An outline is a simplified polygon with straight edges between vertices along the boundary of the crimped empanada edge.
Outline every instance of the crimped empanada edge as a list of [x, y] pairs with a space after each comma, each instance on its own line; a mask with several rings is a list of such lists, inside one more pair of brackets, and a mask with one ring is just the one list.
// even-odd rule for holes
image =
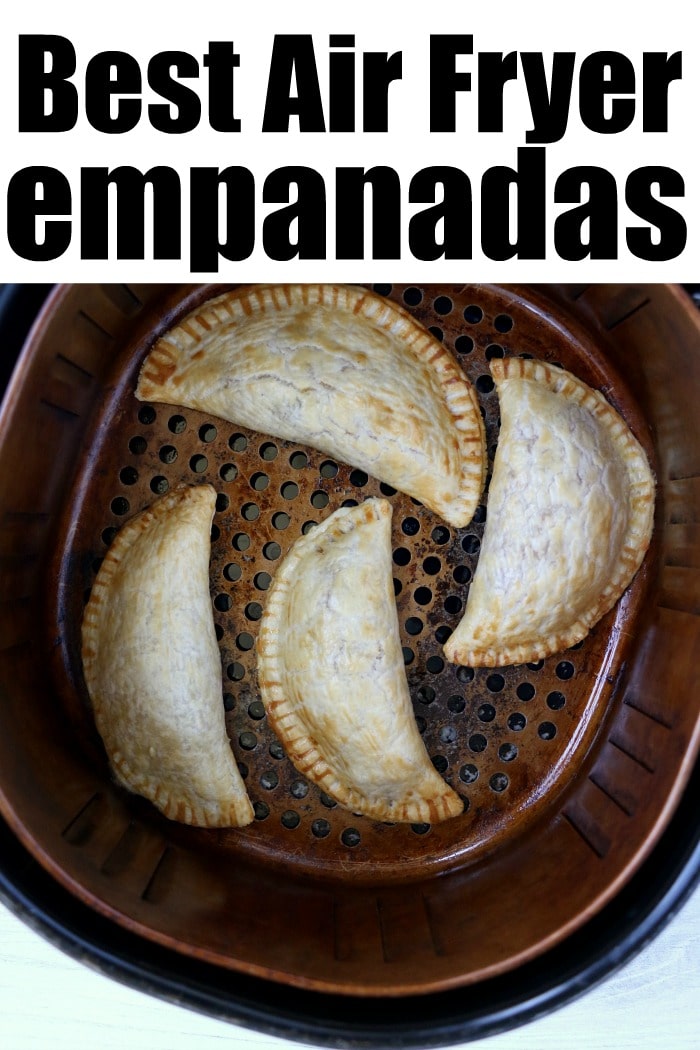
[[282, 638], [279, 622], [292, 585], [292, 581], [319, 540], [331, 541], [367, 523], [392, 517], [392, 508], [388, 501], [380, 498], [370, 498], [357, 507], [341, 508], [305, 536], [296, 541], [275, 575], [268, 597], [258, 637], [258, 683], [269, 722], [283, 743], [286, 752], [297, 769], [345, 808], [377, 820], [411, 823], [436, 823], [463, 812], [463, 803], [446, 782], [442, 794], [434, 799], [421, 799], [391, 807], [380, 801], [374, 802], [340, 779], [322, 755], [288, 697], [284, 687], [284, 660], [280, 650]]
[[471, 521], [482, 493], [486, 471], [485, 430], [476, 392], [458, 364], [441, 343], [402, 307], [358, 286], [316, 284], [296, 285], [251, 285], [225, 293], [204, 303], [175, 325], [154, 344], [141, 367], [136, 390], [136, 397], [144, 401], [177, 404], [177, 392], [188, 364], [202, 354], [202, 345], [222, 323], [240, 321], [271, 309], [279, 311], [296, 306], [328, 306], [358, 315], [397, 337], [424, 367], [431, 369], [436, 377], [455, 428], [459, 449], [461, 472], [456, 496], [448, 502], [435, 500], [431, 508], [456, 527], [464, 527]]
[[[209, 483], [194, 486], [180, 485], [160, 497], [137, 514], [122, 526], [106, 553], [95, 580], [84, 612], [82, 624], [82, 663], [85, 682], [96, 719], [102, 719], [104, 709], [96, 679], [102, 612], [109, 600], [112, 583], [125, 554], [153, 523], [168, 515], [185, 503], [204, 501], [213, 516], [216, 499], [216, 490]], [[126, 757], [116, 751], [108, 755], [113, 772], [120, 783], [130, 791], [140, 794], [156, 805], [166, 817], [183, 823], [206, 827], [231, 826], [244, 826], [254, 820], [254, 810], [246, 795], [225, 807], [216, 802], [207, 804], [198, 799], [185, 798], [173, 799], [158, 780], [133, 771]]]
[[572, 623], [566, 631], [527, 643], [498, 647], [470, 646], [456, 642], [454, 633], [445, 644], [443, 653], [450, 662], [461, 665], [495, 667], [534, 662], [569, 648], [585, 638], [591, 629], [616, 603], [632, 581], [643, 561], [652, 537], [655, 500], [655, 480], [644, 451], [624, 420], [603, 395], [566, 370], [537, 360], [524, 358], [504, 358], [491, 360], [490, 367], [497, 389], [502, 382], [514, 378], [539, 383], [553, 392], [575, 401], [596, 416], [608, 431], [626, 469], [630, 485], [630, 521], [615, 572], [601, 593], [598, 602]]

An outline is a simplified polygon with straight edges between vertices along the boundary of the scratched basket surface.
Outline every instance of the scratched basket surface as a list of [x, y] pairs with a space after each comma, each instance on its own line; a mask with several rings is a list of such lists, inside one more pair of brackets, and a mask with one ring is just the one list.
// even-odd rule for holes
[[[0, 739], [0, 799], [3, 814], [40, 861], [88, 904], [143, 935], [218, 964], [305, 986], [373, 995], [428, 991], [504, 972], [559, 940], [601, 906], [640, 863], [666, 823], [696, 753], [699, 708], [694, 669], [698, 653], [700, 445], [694, 410], [700, 393], [700, 347], [695, 313], [680, 291], [665, 286], [564, 288], [394, 286], [374, 289], [409, 308], [452, 351], [479, 391], [491, 460], [498, 437], [498, 403], [487, 365], [493, 356], [528, 355], [559, 363], [607, 394], [649, 452], [659, 483], [656, 536], [643, 568], [622, 600], [577, 647], [535, 664], [495, 669], [457, 668], [444, 662], [441, 646], [459, 621], [476, 566], [487, 513], [487, 493], [471, 525], [455, 530], [414, 500], [317, 451], [183, 408], [138, 402], [133, 393], [138, 368], [155, 335], [220, 287], [80, 286], [57, 290], [28, 345], [5, 406], [0, 454], [2, 611]], [[380, 494], [392, 501], [395, 592], [407, 672], [417, 720], [432, 761], [465, 802], [464, 815], [438, 825], [387, 825], [346, 812], [295, 771], [266, 720], [256, 681], [255, 640], [271, 577], [296, 538], [339, 506]], [[209, 831], [178, 826], [113, 784], [90, 713], [79, 661], [82, 610], [102, 557], [121, 523], [174, 485], [207, 481], [219, 492], [212, 533], [211, 594], [222, 659], [223, 700], [230, 740], [256, 810], [249, 828]]]

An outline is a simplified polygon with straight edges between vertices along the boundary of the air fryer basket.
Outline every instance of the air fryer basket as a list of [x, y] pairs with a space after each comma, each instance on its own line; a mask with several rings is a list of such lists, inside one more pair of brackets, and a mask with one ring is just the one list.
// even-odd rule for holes
[[[176, 407], [141, 404], [132, 395], [138, 367], [156, 334], [219, 288], [80, 286], [55, 291], [29, 341], [6, 401], [0, 450], [1, 689], [0, 801], [4, 818], [37, 860], [80, 901], [125, 931], [202, 963], [292, 986], [343, 995], [402, 996], [472, 984], [524, 965], [581, 927], [625, 885], [659, 839], [681, 795], [696, 755], [700, 707], [693, 673], [698, 651], [698, 478], [700, 443], [693, 414], [700, 387], [698, 320], [679, 290], [662, 286], [559, 288], [381, 286], [376, 290], [404, 304], [452, 350], [476, 385], [483, 406], [491, 455], [497, 435], [497, 405], [486, 362], [496, 354], [528, 354], [560, 363], [606, 393], [647, 448], [659, 482], [655, 539], [643, 568], [622, 601], [579, 646], [539, 664], [494, 670], [457, 669], [442, 663], [441, 643], [458, 620], [478, 555], [488, 499], [468, 528], [454, 531], [417, 503], [318, 453]], [[343, 502], [386, 494], [394, 506], [394, 556], [397, 603], [415, 709], [431, 758], [467, 803], [464, 816], [437, 826], [386, 826], [343, 812], [293, 771], [269, 728], [256, 690], [254, 638], [273, 566], [301, 531]], [[81, 611], [100, 559], [121, 521], [179, 481], [210, 480], [220, 493], [213, 533], [212, 597], [221, 649], [227, 726], [257, 812], [251, 829], [212, 832], [180, 827], [113, 785], [89, 713], [78, 657]]]

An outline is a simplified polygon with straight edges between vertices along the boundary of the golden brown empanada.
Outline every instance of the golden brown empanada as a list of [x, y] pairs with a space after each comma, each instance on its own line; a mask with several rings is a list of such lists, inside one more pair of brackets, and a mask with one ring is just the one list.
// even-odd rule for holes
[[115, 775], [125, 787], [151, 800], [167, 817], [189, 824], [208, 826], [247, 825], [254, 815], [226, 733], [222, 693], [221, 659], [215, 634], [209, 586], [210, 533], [216, 495], [211, 485], [176, 488], [129, 521], [117, 535], [98, 572], [83, 618], [83, 669], [97, 725]]
[[298, 539], [278, 569], [269, 593], [258, 639], [259, 682], [268, 718], [297, 769], [348, 810], [386, 822], [436, 822], [463, 812], [462, 802], [436, 771], [429, 758], [417, 728], [406, 679], [392, 582], [391, 559], [391, 506], [386, 500], [370, 499], [356, 507], [338, 509], [312, 531]]
[[484, 431], [475, 391], [446, 349], [403, 309], [363, 289], [332, 285], [251, 286], [206, 302], [158, 340], [143, 364], [136, 392], [140, 399], [188, 406], [276, 437], [305, 444], [361, 469], [419, 500], [457, 527], [470, 522], [482, 491], [485, 470]]
[[504, 359], [490, 363], [500, 399], [501, 427], [488, 499], [488, 515], [484, 538], [464, 617], [444, 647], [448, 659], [459, 664], [494, 666], [535, 661], [577, 643], [622, 594], [638, 569], [649, 544], [653, 526], [654, 480], [644, 452], [623, 420], [602, 395], [562, 369], [532, 360]]

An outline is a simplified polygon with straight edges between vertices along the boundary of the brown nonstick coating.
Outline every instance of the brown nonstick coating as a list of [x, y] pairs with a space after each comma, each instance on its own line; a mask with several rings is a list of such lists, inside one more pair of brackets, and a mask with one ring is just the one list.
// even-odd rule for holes
[[[696, 319], [673, 288], [595, 287], [589, 289], [393, 285], [374, 288], [410, 309], [454, 355], [476, 386], [484, 415], [491, 464], [498, 433], [498, 403], [487, 365], [492, 356], [528, 355], [559, 363], [607, 394], [648, 452], [659, 481], [658, 527], [645, 564], [623, 599], [578, 646], [536, 664], [496, 669], [457, 668], [445, 662], [441, 645], [459, 620], [478, 559], [489, 493], [468, 528], [456, 530], [410, 498], [319, 452], [176, 406], [143, 404], [133, 394], [138, 369], [153, 339], [178, 317], [221, 288], [78, 286], [57, 293], [23, 362], [5, 411], [1, 456], [3, 609], [0, 801], [4, 813], [36, 856], [90, 905], [148, 937], [218, 964], [305, 986], [368, 994], [400, 994], [471, 982], [514, 967], [583, 922], [639, 864], [666, 821], [695, 754], [699, 708], [692, 662], [698, 651], [697, 513], [700, 437], [693, 428], [700, 374]], [[256, 686], [255, 639], [269, 581], [296, 537], [342, 504], [382, 494], [392, 502], [395, 592], [408, 678], [419, 726], [434, 764], [465, 801], [464, 815], [435, 826], [384, 825], [344, 811], [295, 771], [268, 725]], [[222, 657], [223, 698], [231, 743], [256, 809], [250, 828], [206, 832], [169, 823], [146, 802], [114, 786], [91, 716], [80, 666], [80, 626], [84, 604], [101, 559], [120, 524], [173, 485], [208, 481], [219, 493], [212, 535], [211, 593]]]

